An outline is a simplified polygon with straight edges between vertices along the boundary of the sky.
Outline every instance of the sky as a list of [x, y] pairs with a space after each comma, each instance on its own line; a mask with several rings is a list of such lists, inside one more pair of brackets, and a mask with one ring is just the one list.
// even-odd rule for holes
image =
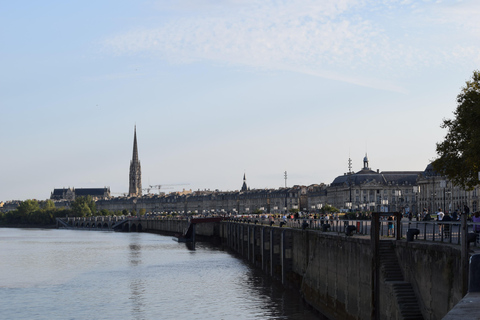
[[110, 188], [113, 196], [128, 192], [129, 167], [132, 156], [134, 129], [136, 125], [143, 188], [161, 184], [165, 192], [187, 189], [233, 191], [241, 188], [245, 174], [249, 188], [279, 188], [285, 185], [284, 174], [287, 170], [287, 185], [330, 184], [334, 178], [348, 171], [348, 159], [352, 158], [352, 171], [363, 168], [363, 157], [368, 154], [370, 168], [382, 171], [423, 171], [436, 156], [436, 144], [445, 138], [446, 130], [440, 127], [443, 119], [453, 118], [458, 94], [480, 64], [480, 1], [338, 0], [194, 0], [12, 1], [0, 0], [0, 201], [49, 198], [54, 188]]

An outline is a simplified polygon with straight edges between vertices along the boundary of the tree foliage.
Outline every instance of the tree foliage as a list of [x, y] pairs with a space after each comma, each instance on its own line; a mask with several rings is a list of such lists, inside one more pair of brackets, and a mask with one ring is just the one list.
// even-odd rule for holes
[[21, 202], [18, 207], [17, 209], [19, 214], [26, 215], [39, 210], [40, 208], [40, 206], [37, 200], [26, 200], [22, 202]]
[[85, 217], [89, 216], [97, 214], [96, 213], [96, 207], [95, 202], [90, 195], [85, 197], [79, 196], [81, 197], [76, 197], [75, 201], [72, 202], [71, 206], [73, 215], [79, 217]]
[[[84, 217], [88, 215], [97, 214], [95, 204], [91, 197], [78, 197], [71, 205], [73, 209], [57, 208], [52, 200], [48, 200], [39, 202], [36, 200], [26, 200], [20, 203], [17, 209], [6, 212], [0, 212], [0, 226], [20, 226], [24, 225], [35, 226], [53, 226], [56, 222], [55, 218], [70, 216]], [[121, 211], [112, 212], [106, 209], [102, 209], [99, 213], [104, 216], [115, 215], [121, 216], [123, 212]]]
[[327, 204], [325, 205], [321, 208], [321, 212], [324, 214], [337, 213], [341, 211], [335, 207], [334, 207], [330, 205]]
[[454, 184], [468, 189], [472, 189], [479, 184], [478, 173], [480, 170], [480, 71], [474, 71], [471, 80], [467, 82], [457, 97], [458, 106], [454, 113], [455, 119], [444, 119], [441, 128], [448, 129], [444, 142], [437, 143], [436, 150], [438, 157], [433, 163], [434, 170], [450, 179]]

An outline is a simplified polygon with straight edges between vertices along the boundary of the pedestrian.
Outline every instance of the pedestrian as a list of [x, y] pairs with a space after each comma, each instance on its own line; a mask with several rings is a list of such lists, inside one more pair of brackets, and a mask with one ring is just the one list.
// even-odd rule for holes
[[442, 211], [441, 207], [440, 209], [439, 207], [437, 214], [437, 220], [439, 221], [438, 223], [439, 235], [441, 235], [442, 231], [442, 226], [441, 222], [443, 219], [445, 215]]
[[389, 216], [387, 219], [388, 223], [386, 224], [388, 225], [387, 236], [393, 235], [391, 236], [393, 236], [394, 231], [394, 227], [393, 220], [394, 220], [392, 216]]
[[443, 218], [442, 222], [443, 221], [448, 223], [444, 223], [444, 232], [445, 238], [449, 238], [450, 237], [450, 233], [451, 227], [450, 222], [453, 220], [449, 212], [447, 212]]
[[457, 221], [458, 219], [458, 211], [459, 210], [455, 209], [452, 216], [453, 221]]
[[473, 216], [472, 219], [472, 220], [474, 224], [474, 232], [478, 234], [479, 232], [480, 234], [480, 211], [476, 211]]
[[464, 205], [464, 212], [467, 216], [467, 220], [469, 217], [470, 210], [469, 207], [466, 205]]

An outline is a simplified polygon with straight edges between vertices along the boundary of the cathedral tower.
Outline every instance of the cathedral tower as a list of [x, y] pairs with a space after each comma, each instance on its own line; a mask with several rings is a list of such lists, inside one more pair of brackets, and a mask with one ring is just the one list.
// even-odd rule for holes
[[130, 163], [129, 184], [129, 196], [138, 197], [142, 195], [141, 174], [141, 168], [140, 163], [138, 157], [137, 140], [136, 133], [136, 127], [135, 125], [134, 134], [133, 155]]
[[243, 183], [241, 190], [242, 191], [247, 191], [248, 189], [246, 182], [246, 177], [244, 172]]

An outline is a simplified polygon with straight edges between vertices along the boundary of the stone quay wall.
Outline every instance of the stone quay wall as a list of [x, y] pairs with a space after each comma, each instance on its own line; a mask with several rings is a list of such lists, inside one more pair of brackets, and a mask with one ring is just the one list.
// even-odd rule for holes
[[405, 279], [411, 283], [416, 290], [417, 296], [421, 301], [424, 315], [429, 315], [424, 319], [442, 319], [462, 298], [461, 252], [459, 246], [429, 243], [397, 241], [396, 246], [396, 251]]
[[[274, 227], [236, 222], [228, 222], [197, 224], [196, 235], [220, 238], [223, 244], [268, 275], [279, 280], [286, 286], [297, 289], [305, 301], [328, 318], [335, 319], [374, 319], [373, 304], [374, 292], [373, 255], [370, 239], [365, 237], [348, 237], [338, 233]], [[424, 319], [441, 319], [461, 298], [460, 247], [422, 242], [408, 242], [399, 239], [393, 246], [405, 280], [412, 284], [422, 312]], [[402, 319], [396, 299], [390, 283], [386, 282], [380, 272], [379, 313], [380, 319]], [[183, 232], [188, 226], [188, 221], [182, 221], [142, 219], [143, 230], [153, 232]]]

